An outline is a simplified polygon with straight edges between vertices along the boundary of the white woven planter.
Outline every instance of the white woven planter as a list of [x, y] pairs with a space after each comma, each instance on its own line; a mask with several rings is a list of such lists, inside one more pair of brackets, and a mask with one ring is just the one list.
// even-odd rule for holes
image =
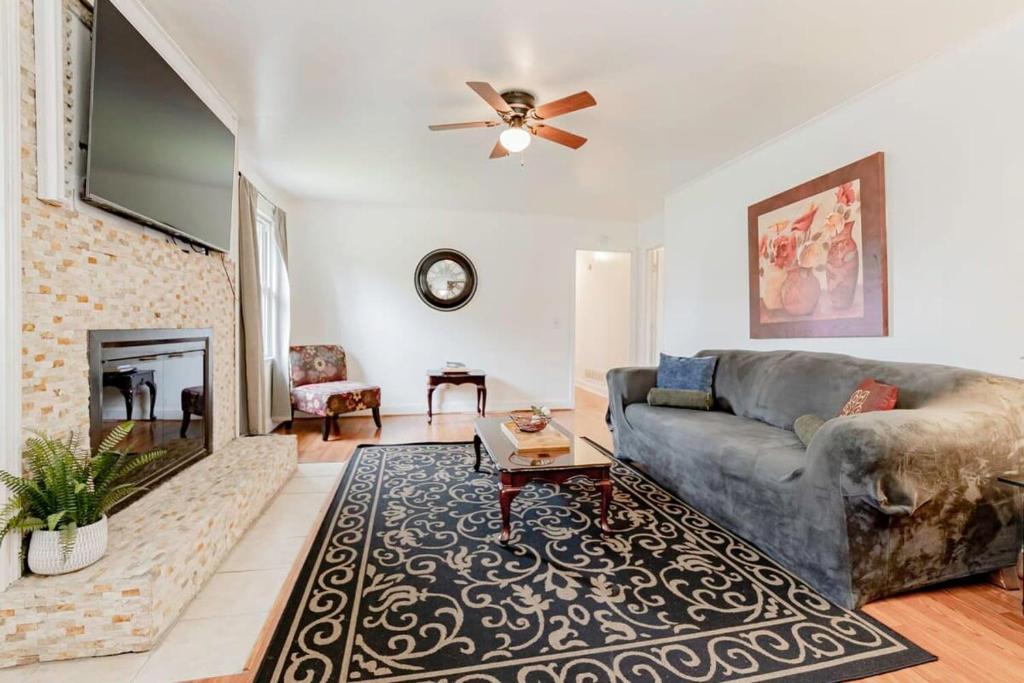
[[66, 558], [62, 556], [59, 531], [33, 531], [30, 537], [28, 556], [28, 566], [32, 573], [44, 575], [54, 575], [72, 572], [93, 564], [103, 556], [107, 548], [108, 536], [107, 518], [105, 514], [98, 522], [79, 528], [71, 551]]

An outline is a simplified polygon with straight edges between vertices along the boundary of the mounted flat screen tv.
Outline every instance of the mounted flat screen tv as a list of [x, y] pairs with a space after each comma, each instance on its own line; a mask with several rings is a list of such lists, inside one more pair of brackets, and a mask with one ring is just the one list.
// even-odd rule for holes
[[90, 117], [85, 192], [87, 202], [220, 252], [229, 250], [234, 172], [235, 136], [115, 7], [109, 0], [96, 0], [94, 16]]

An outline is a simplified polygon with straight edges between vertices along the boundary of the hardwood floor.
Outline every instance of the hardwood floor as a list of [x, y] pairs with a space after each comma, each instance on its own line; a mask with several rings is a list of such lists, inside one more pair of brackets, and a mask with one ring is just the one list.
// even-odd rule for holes
[[[1021, 591], [1006, 591], [978, 579], [895, 597], [869, 604], [864, 611], [937, 656], [936, 662], [867, 679], [875, 683], [1024, 682], [1024, 617], [1021, 613]], [[320, 440], [320, 420], [297, 420], [293, 430], [299, 441], [300, 462], [347, 462], [357, 445], [365, 443], [407, 443], [429, 441], [468, 441], [472, 439], [474, 414], [445, 414], [434, 416], [434, 425], [427, 425], [425, 415], [383, 417], [383, 429], [377, 430], [368, 416], [341, 420], [340, 433], [327, 442]], [[576, 410], [557, 411], [555, 417], [572, 430], [611, 448], [611, 437], [604, 423], [605, 401], [593, 394], [578, 390]], [[298, 562], [283, 589], [243, 673], [207, 679], [204, 683], [249, 683], [253, 678], [299, 568]]]

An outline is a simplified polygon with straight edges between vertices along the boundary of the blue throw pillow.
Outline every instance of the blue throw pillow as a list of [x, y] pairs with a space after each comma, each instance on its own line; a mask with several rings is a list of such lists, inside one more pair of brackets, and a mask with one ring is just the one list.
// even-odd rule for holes
[[657, 374], [657, 387], [661, 388], [680, 389], [712, 393], [713, 379], [717, 358], [713, 356], [688, 358], [671, 356], [661, 353]]

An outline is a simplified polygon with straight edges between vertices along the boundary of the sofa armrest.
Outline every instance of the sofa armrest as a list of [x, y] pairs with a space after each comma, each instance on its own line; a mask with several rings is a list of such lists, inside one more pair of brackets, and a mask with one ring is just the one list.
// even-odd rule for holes
[[616, 426], [623, 423], [625, 409], [629, 404], [646, 402], [648, 391], [656, 385], [657, 375], [657, 367], [627, 367], [625, 368], [615, 368], [607, 372], [608, 396], [609, 402], [606, 420], [610, 430], [615, 431]]
[[903, 410], [879, 411], [835, 418], [826, 422], [808, 445], [808, 467], [837, 467], [843, 496], [861, 497], [883, 513], [891, 515], [910, 515], [941, 492], [958, 490], [968, 497], [982, 498], [980, 489], [992, 486], [995, 476], [1020, 464], [1022, 444], [1021, 426], [1013, 413], [992, 411], [990, 407], [943, 406]]

